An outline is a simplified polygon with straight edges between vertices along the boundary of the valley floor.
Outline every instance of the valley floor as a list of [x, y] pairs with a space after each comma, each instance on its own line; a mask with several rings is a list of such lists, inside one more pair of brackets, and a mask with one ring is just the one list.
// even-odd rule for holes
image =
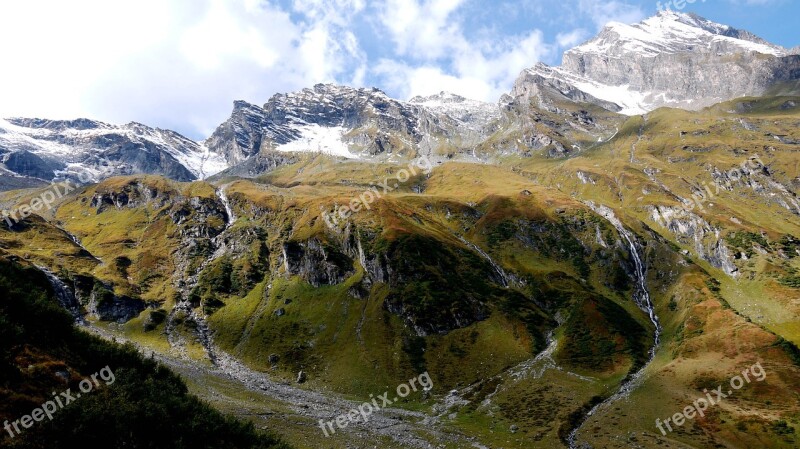
[[[191, 392], [224, 413], [254, 422], [258, 428], [269, 429], [297, 448], [365, 449], [378, 447], [390, 449], [398, 448], [487, 448], [473, 438], [439, 422], [438, 418], [431, 414], [397, 408], [387, 408], [372, 414], [366, 423], [359, 421], [326, 437], [320, 426], [320, 421], [328, 422], [355, 409], [364, 402], [346, 399], [337, 394], [306, 390], [286, 383], [273, 381], [268, 375], [251, 370], [228, 355], [218, 352], [217, 366], [154, 351], [144, 346], [133, 343], [144, 354], [150, 356], [180, 375], [187, 384]], [[115, 332], [89, 325], [85, 330], [106, 339], [120, 341], [120, 336]]]

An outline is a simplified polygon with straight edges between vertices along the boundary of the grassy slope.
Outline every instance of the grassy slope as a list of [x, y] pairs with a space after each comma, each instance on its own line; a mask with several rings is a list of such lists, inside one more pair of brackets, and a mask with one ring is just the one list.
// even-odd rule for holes
[[[387, 387], [415, 370], [409, 344], [396, 317], [388, 316], [382, 304], [386, 288], [374, 290], [367, 301], [356, 300], [346, 293], [363, 275], [358, 272], [342, 286], [309, 289], [303, 282], [272, 279], [267, 301], [262, 299], [263, 290], [234, 301], [211, 317], [221, 344], [262, 369], [268, 369], [267, 356], [274, 353], [291, 364], [280, 364], [271, 373], [288, 379], [300, 368], [311, 371], [313, 388], [331, 388], [350, 394]], [[548, 251], [571, 243], [556, 234], [538, 250], [532, 250], [517, 239], [504, 236], [508, 229], [507, 219], [538, 221], [551, 224], [561, 220], [555, 210], [570, 208], [569, 214], [587, 214], [583, 207], [565, 196], [555, 194], [503, 169], [471, 164], [444, 164], [425, 183], [425, 195], [419, 196], [400, 191], [376, 203], [372, 211], [358, 214], [352, 221], [366, 227], [378, 227], [389, 240], [408, 233], [431, 236], [456, 246], [452, 234], [462, 235], [479, 244], [519, 276], [529, 276], [539, 300], [558, 310], [604, 301], [598, 293], [621, 303], [623, 312], [634, 316], [643, 330], [650, 326], [626, 294], [612, 291], [604, 271], [592, 269], [590, 290], [583, 286], [572, 256], [562, 257]], [[526, 359], [543, 346], [527, 337], [523, 323], [495, 313], [491, 319], [441, 337], [426, 337], [423, 366], [431, 372], [440, 392], [486, 379]], [[515, 399], [525, 393], [522, 389], [504, 393], [505, 400], [489, 419], [483, 411], [463, 410], [452, 423], [483, 435], [495, 444], [508, 438], [509, 423], [519, 422], [532, 435], [549, 428], [548, 445], [557, 440], [558, 421], [591, 397], [609, 389], [632, 366], [624, 345], [615, 350], [617, 360], [599, 372], [600, 381], [586, 384], [568, 379], [559, 392], [538, 393], [553, 405], [557, 420], [522, 422], [519, 416], [526, 414]], [[330, 170], [318, 170], [313, 166], [287, 167], [270, 175], [271, 183], [294, 186], [283, 196], [296, 204], [301, 201], [313, 204], [302, 209], [313, 216], [315, 198], [300, 197], [309, 194], [305, 182], [329, 195], [342, 187], [320, 186], [324, 182], [334, 183], [336, 178], [325, 179]], [[388, 170], [343, 163], [347, 181], [363, 186], [377, 173], [392, 173]], [[312, 236], [323, 230], [318, 220], [303, 218], [291, 230], [291, 235]], [[566, 354], [559, 359], [575, 370], [597, 373], [599, 358], [581, 361]], [[261, 188], [241, 182], [230, 190], [254, 197]], [[320, 201], [342, 201], [361, 192], [357, 187]], [[305, 346], [313, 347], [315, 358], [288, 352], [293, 348]], [[584, 326], [571, 322], [564, 347], [572, 343], [571, 334]], [[478, 221], [456, 218], [477, 210], [481, 217]], [[591, 222], [613, 236], [613, 232], [597, 217]], [[261, 311], [254, 323], [242, 318], [257, 310]], [[582, 240], [592, 242], [595, 230], [591, 226]], [[283, 307], [288, 314], [278, 319], [272, 312]], [[520, 446], [530, 444], [531, 438], [515, 438]], [[305, 229], [301, 223], [316, 223], [316, 229]], [[353, 181], [358, 172], [365, 182]], [[515, 224], [514, 235], [524, 231]], [[249, 341], [240, 341], [241, 335], [249, 335]], [[499, 431], [496, 439], [487, 430]], [[643, 347], [650, 337], [641, 337]], [[571, 394], [577, 390], [583, 392], [578, 397]], [[586, 316], [593, 323], [599, 317]]]

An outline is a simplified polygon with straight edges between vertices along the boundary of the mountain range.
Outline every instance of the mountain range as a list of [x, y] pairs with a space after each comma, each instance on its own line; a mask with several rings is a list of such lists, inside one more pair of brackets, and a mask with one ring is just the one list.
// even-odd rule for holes
[[[614, 113], [637, 116], [664, 106], [695, 110], [738, 97], [797, 94], [800, 88], [800, 54], [772, 44], [748, 32], [717, 24], [695, 15], [665, 11], [636, 25], [610, 23], [598, 36], [566, 52], [561, 67], [550, 67], [540, 63], [522, 72], [511, 92], [492, 105], [445, 93], [403, 101], [394, 99], [377, 89], [359, 89], [334, 85], [319, 85], [295, 93], [275, 95], [262, 106], [236, 100], [231, 116], [207, 139], [198, 143], [171, 131], [151, 128], [137, 123], [118, 126], [92, 120], [54, 121], [39, 119], [8, 119], [0, 122], [0, 153], [5, 188], [68, 178], [84, 171], [90, 179], [129, 174], [157, 174], [181, 181], [207, 178], [229, 169], [235, 175], [257, 175], [293, 158], [297, 152], [318, 152], [341, 157], [380, 161], [422, 154], [454, 160], [485, 160], [503, 154], [545, 151], [560, 158], [614, 133], [607, 119]], [[530, 124], [528, 109], [531, 105], [557, 117]]]

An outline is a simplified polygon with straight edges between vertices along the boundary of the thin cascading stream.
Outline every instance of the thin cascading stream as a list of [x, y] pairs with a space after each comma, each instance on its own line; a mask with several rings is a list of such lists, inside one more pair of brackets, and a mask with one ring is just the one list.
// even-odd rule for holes
[[[654, 327], [654, 341], [647, 362], [635, 373], [624, 380], [621, 384], [617, 392], [590, 409], [579, 424], [570, 433], [566, 441], [571, 449], [578, 449], [579, 447], [576, 442], [578, 433], [593, 415], [600, 409], [609, 405], [626, 396], [637, 387], [645, 371], [653, 360], [660, 343], [661, 326], [646, 284], [646, 270], [632, 233], [624, 227], [611, 209], [605, 206], [598, 206], [588, 201], [587, 204], [593, 211], [607, 220], [618, 232], [627, 244], [629, 251], [634, 263], [634, 275], [636, 282], [636, 290], [634, 294], [634, 299], [638, 307], [646, 313]], [[580, 447], [592, 447], [585, 445]]]
[[490, 264], [495, 271], [499, 278], [500, 282], [503, 287], [510, 287], [512, 279], [498, 263], [491, 258], [488, 254], [475, 244], [469, 241], [462, 237], [458, 236], [459, 240], [470, 248], [477, 252], [480, 256]]

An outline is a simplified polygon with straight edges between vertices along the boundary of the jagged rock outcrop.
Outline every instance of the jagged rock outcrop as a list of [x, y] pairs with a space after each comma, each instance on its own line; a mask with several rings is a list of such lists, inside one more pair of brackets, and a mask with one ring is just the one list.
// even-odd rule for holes
[[[317, 151], [342, 157], [377, 156], [406, 152], [412, 157], [419, 148], [430, 151], [422, 140], [433, 135], [459, 136], [459, 126], [468, 123], [474, 124], [488, 118], [484, 115], [467, 117], [463, 113], [456, 119], [447, 114], [454, 110], [429, 107], [431, 99], [420, 99], [408, 103], [393, 99], [378, 89], [360, 89], [328, 84], [318, 84], [312, 88], [293, 93], [275, 95], [262, 107], [239, 101], [235, 103], [232, 115], [205, 143], [213, 151], [225, 155], [230, 164], [238, 164], [264, 151], [277, 150], [286, 152], [303, 151]], [[252, 164], [246, 171], [253, 172], [255, 168], [272, 168], [267, 157], [267, 164]]]
[[235, 101], [231, 117], [218, 127], [214, 132], [205, 142], [207, 146], [225, 157], [228, 164], [232, 166], [240, 163], [259, 152], [263, 136], [263, 125], [266, 119], [265, 111], [259, 106], [241, 100]]
[[155, 208], [159, 208], [171, 203], [176, 200], [175, 196], [161, 192], [156, 188], [139, 181], [135, 181], [125, 185], [122, 189], [104, 190], [98, 190], [91, 199], [90, 205], [100, 213], [110, 206], [118, 209], [125, 208], [135, 208], [147, 204]]
[[354, 273], [353, 260], [332, 246], [323, 244], [318, 239], [314, 238], [304, 242], [285, 242], [282, 246], [282, 259], [285, 272], [291, 275], [296, 275], [301, 277], [307, 282], [315, 287], [340, 284]]
[[85, 313], [93, 318], [108, 322], [125, 323], [138, 316], [145, 308], [145, 303], [140, 299], [127, 296], [118, 296], [114, 294], [112, 285], [103, 283], [92, 277], [81, 275], [72, 275], [69, 284], [45, 268], [38, 267], [47, 277], [61, 305], [72, 313], [77, 321], [83, 321]]
[[722, 270], [729, 275], [735, 277], [739, 270], [733, 262], [733, 258], [721, 235], [721, 230], [713, 226], [701, 217], [688, 210], [679, 207], [661, 206], [650, 207], [651, 217], [653, 221], [673, 234], [678, 242], [692, 247], [699, 257], [707, 261], [713, 266]]
[[567, 81], [559, 78], [558, 70], [550, 67], [540, 62], [534, 68], [524, 71], [516, 80], [511, 93], [511, 97], [522, 104], [534, 104], [539, 108], [553, 112], [559, 112], [558, 105], [564, 102], [592, 103], [614, 112], [619, 112], [622, 108], [614, 102], [602, 100], [578, 89]]
[[[780, 182], [772, 171], [759, 158], [754, 156], [738, 166], [730, 168], [720, 168], [715, 166], [708, 169], [714, 181], [712, 193], [721, 190], [737, 193], [741, 195], [747, 192], [757, 193], [768, 204], [776, 204], [796, 215], [800, 215], [800, 201], [791, 182]], [[699, 188], [695, 195], [704, 198], [710, 195]]]
[[95, 287], [90, 295], [86, 308], [89, 315], [102, 321], [122, 323], [127, 322], [136, 317], [146, 308], [145, 303], [140, 299], [127, 296], [118, 296], [114, 294], [112, 290], [113, 286], [96, 283]]

